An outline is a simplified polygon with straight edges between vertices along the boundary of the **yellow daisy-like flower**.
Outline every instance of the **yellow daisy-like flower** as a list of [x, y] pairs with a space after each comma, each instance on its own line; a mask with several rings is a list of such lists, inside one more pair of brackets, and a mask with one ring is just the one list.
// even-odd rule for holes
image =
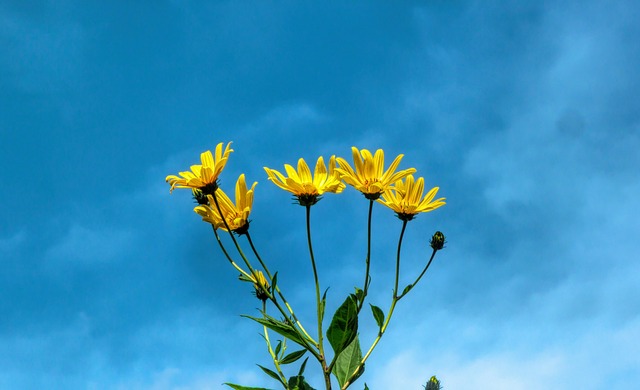
[[299, 159], [297, 172], [290, 164], [285, 164], [285, 168], [288, 178], [276, 170], [264, 167], [269, 179], [276, 185], [281, 188], [294, 194], [299, 204], [303, 206], [309, 206], [315, 204], [323, 194], [328, 192], [335, 193], [340, 193], [345, 188], [345, 184], [341, 180], [340, 175], [336, 170], [336, 159], [334, 155], [330, 159], [328, 172], [322, 157], [318, 158], [313, 176], [307, 164], [303, 158]]
[[181, 177], [174, 175], [170, 175], [166, 177], [165, 181], [171, 185], [170, 192], [175, 188], [186, 188], [197, 189], [206, 195], [211, 194], [218, 188], [217, 181], [219, 176], [226, 164], [229, 156], [233, 151], [230, 147], [232, 142], [229, 142], [223, 152], [223, 143], [219, 143], [215, 150], [215, 159], [210, 150], [201, 154], [201, 165], [193, 165], [189, 168], [192, 170], [178, 173]]
[[378, 201], [395, 211], [397, 215], [401, 220], [406, 221], [412, 220], [416, 214], [423, 212], [428, 212], [436, 209], [446, 204], [444, 198], [434, 199], [440, 187], [433, 187], [423, 198], [424, 184], [424, 179], [421, 177], [416, 181], [412, 175], [408, 175], [404, 182], [401, 180], [396, 182], [392, 188], [386, 191]]
[[255, 290], [255, 294], [258, 299], [265, 301], [268, 299], [269, 284], [262, 272], [254, 270], [252, 274], [253, 285]]
[[382, 149], [378, 149], [373, 156], [366, 148], [359, 151], [356, 147], [352, 147], [352, 151], [355, 168], [355, 172], [347, 161], [342, 158], [337, 158], [340, 167], [335, 170], [342, 175], [342, 178], [345, 182], [364, 194], [367, 199], [376, 200], [394, 183], [410, 174], [416, 172], [415, 168], [411, 168], [396, 172], [395, 171], [404, 155], [401, 154], [396, 157], [388, 169], [384, 172], [384, 153]]
[[[245, 180], [245, 175], [241, 174], [237, 182], [235, 193], [236, 203], [234, 204], [226, 194], [220, 188], [215, 194], [222, 212], [231, 231], [239, 234], [243, 234], [247, 232], [249, 227], [249, 222], [248, 218], [251, 211], [253, 201], [254, 189], [258, 182], [253, 183], [252, 187], [248, 190]], [[194, 211], [200, 215], [204, 221], [211, 223], [217, 229], [227, 230], [224, 221], [220, 215], [216, 206], [212, 195], [207, 195], [210, 204], [202, 204], [194, 208]]]

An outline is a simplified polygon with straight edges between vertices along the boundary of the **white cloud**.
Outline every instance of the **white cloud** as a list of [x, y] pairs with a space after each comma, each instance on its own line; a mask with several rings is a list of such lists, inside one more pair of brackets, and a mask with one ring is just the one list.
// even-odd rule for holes
[[[436, 375], [442, 382], [445, 389], [465, 390], [469, 389], [530, 390], [545, 388], [598, 390], [603, 388], [625, 390], [632, 387], [640, 376], [636, 369], [639, 363], [640, 349], [635, 341], [640, 334], [640, 319], [624, 327], [615, 329], [599, 325], [591, 327], [585, 332], [557, 338], [550, 332], [544, 344], [536, 343], [529, 345], [498, 345], [473, 354], [460, 348], [464, 342], [455, 334], [439, 335], [443, 339], [453, 340], [451, 348], [444, 347], [441, 339], [436, 344], [423, 343], [424, 349], [410, 348], [385, 359], [376, 359], [381, 364], [367, 374], [369, 387], [376, 388], [420, 389], [431, 375]], [[546, 324], [537, 322], [530, 325], [529, 332], [544, 333]], [[509, 333], [509, 328], [500, 328], [501, 332]]]

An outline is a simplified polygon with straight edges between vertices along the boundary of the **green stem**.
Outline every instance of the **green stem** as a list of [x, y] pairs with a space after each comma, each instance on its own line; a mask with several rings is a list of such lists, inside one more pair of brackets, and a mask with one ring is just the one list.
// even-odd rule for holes
[[245, 276], [245, 277], [250, 278], [250, 275], [235, 263], [226, 250], [213, 224], [212, 223], [212, 228], [217, 241], [224, 254], [233, 267]]
[[397, 296], [398, 287], [399, 281], [400, 266], [401, 248], [402, 242], [404, 234], [408, 221], [409, 220], [403, 220], [403, 223], [399, 239], [397, 251], [395, 278], [393, 293], [394, 298], [398, 297]]
[[316, 295], [317, 320], [318, 334], [318, 346], [320, 354], [322, 358], [321, 362], [324, 368], [325, 368], [323, 340], [322, 323], [322, 305], [320, 293], [320, 288], [316, 264], [315, 261], [312, 244], [310, 226], [310, 212], [311, 206], [306, 204], [306, 224], [308, 244], [310, 256], [314, 278]]
[[[254, 273], [254, 270], [247, 258], [244, 254], [237, 241], [227, 222], [225, 217], [222, 212], [215, 192], [212, 195], [213, 200], [227, 230], [239, 253], [252, 274]], [[305, 344], [305, 348], [311, 352], [320, 362], [325, 358], [321, 355], [323, 354], [318, 354], [313, 347], [314, 346], [308, 344], [308, 341], [311, 341], [314, 345], [317, 344], [313, 339], [307, 339], [304, 335], [300, 335], [302, 340]], [[295, 329], [295, 325], [288, 316], [285, 311], [280, 305], [272, 294], [268, 293], [269, 298], [274, 304], [285, 318], [285, 321]]]
[[[429, 260], [427, 264], [415, 281], [411, 284], [410, 283], [411, 288], [417, 284], [426, 272], [428, 269], [434, 258], [437, 251], [438, 250], [434, 249]], [[409, 291], [405, 291], [398, 297], [398, 301], [399, 300], [405, 296]]]
[[[308, 333], [304, 328], [298, 319], [294, 312], [292, 308], [284, 296], [277, 284], [276, 283], [275, 289], [278, 294], [279, 295], [288, 311], [296, 322], [297, 325], [307, 338], [312, 341], [314, 345], [318, 346], [318, 344]], [[269, 278], [272, 283], [273, 281], [273, 277], [271, 273], [259, 254], [254, 244], [248, 231], [247, 231], [246, 235], [249, 243], [256, 257], [266, 273]]]
[[[283, 386], [285, 390], [289, 390], [286, 377], [283, 373], [280, 366], [278, 358], [272, 348], [269, 337], [267, 327], [263, 325], [264, 331], [264, 336], [269, 353], [272, 358], [275, 367], [280, 378], [280, 381]], [[266, 314], [266, 302], [264, 301], [261, 303], [263, 304], [262, 309], [263, 313]]]
[[346, 389], [351, 383], [352, 378], [357, 374], [379, 342], [386, 330], [389, 324], [397, 303], [400, 299], [397, 294], [399, 281], [400, 265], [400, 257], [402, 242], [407, 223], [408, 221], [404, 220], [398, 243], [396, 265], [395, 277], [392, 301], [390, 307], [389, 311], [383, 324], [376, 338], [356, 369], [353, 372], [350, 377], [345, 383], [342, 389]]
[[371, 241], [372, 233], [371, 235], [372, 219], [372, 212], [374, 200], [369, 200], [368, 220], [367, 225], [367, 252], [365, 261], [366, 265], [365, 274], [365, 278], [363, 286], [363, 296], [359, 303], [358, 301], [357, 313], [359, 313], [362, 307], [363, 307], [364, 301], [368, 293], [368, 289], [370, 284], [370, 263], [371, 245]]

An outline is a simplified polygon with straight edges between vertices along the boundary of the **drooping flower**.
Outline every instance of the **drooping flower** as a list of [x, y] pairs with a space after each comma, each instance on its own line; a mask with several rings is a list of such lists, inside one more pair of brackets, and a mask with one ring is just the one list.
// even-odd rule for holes
[[259, 271], [253, 270], [252, 275], [253, 285], [255, 290], [254, 292], [256, 297], [264, 302], [268, 299], [269, 284], [262, 272], [258, 270]]
[[207, 195], [211, 194], [218, 188], [217, 181], [219, 176], [226, 164], [229, 156], [233, 149], [230, 148], [232, 142], [229, 142], [223, 152], [223, 143], [219, 143], [216, 147], [215, 152], [215, 158], [211, 151], [206, 151], [201, 154], [201, 165], [193, 165], [190, 167], [191, 171], [179, 172], [180, 177], [175, 175], [170, 175], [166, 177], [165, 181], [171, 185], [170, 192], [177, 188], [188, 188], [200, 190], [203, 194]]
[[421, 177], [415, 182], [413, 175], [408, 175], [404, 181], [400, 180], [395, 183], [394, 186], [384, 192], [383, 196], [378, 201], [395, 211], [399, 219], [408, 221], [413, 219], [416, 214], [423, 212], [428, 212], [445, 205], [444, 198], [433, 200], [440, 187], [433, 187], [423, 198], [424, 184], [424, 179]]
[[[220, 188], [216, 191], [215, 195], [221, 210], [231, 231], [240, 234], [246, 233], [249, 227], [249, 222], [248, 218], [252, 208], [254, 189], [258, 182], [254, 182], [251, 188], [247, 189], [244, 173], [239, 178], [236, 184], [235, 195], [236, 203], [234, 204], [226, 194]], [[224, 222], [218, 210], [212, 195], [207, 195], [208, 200], [208, 204], [202, 204], [194, 208], [194, 211], [200, 215], [204, 221], [211, 223], [217, 229], [227, 230]]]
[[378, 199], [393, 183], [415, 172], [415, 168], [411, 168], [401, 171], [395, 172], [403, 156], [402, 154], [398, 155], [386, 171], [384, 171], [384, 153], [382, 149], [378, 149], [373, 156], [366, 148], [359, 151], [356, 147], [352, 147], [352, 151], [355, 169], [355, 172], [347, 161], [339, 157], [337, 159], [340, 167], [335, 170], [340, 173], [345, 182], [364, 194], [367, 199], [374, 200]]
[[340, 193], [345, 187], [336, 168], [336, 159], [334, 155], [330, 158], [328, 172], [323, 159], [321, 155], [317, 161], [313, 177], [307, 164], [304, 159], [300, 158], [298, 162], [298, 167], [297, 172], [290, 164], [285, 164], [286, 177], [278, 171], [267, 167], [264, 167], [269, 179], [276, 185], [281, 188], [292, 193], [296, 198], [298, 203], [303, 206], [309, 206], [315, 204], [325, 192]]

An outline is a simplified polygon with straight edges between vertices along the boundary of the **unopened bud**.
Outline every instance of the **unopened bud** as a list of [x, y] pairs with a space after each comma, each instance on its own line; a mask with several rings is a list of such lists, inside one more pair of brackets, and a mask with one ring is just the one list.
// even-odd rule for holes
[[255, 294], [257, 298], [264, 302], [268, 299], [269, 284], [261, 271], [253, 271], [253, 278], [254, 284]]
[[432, 376], [428, 382], [425, 388], [425, 390], [439, 390], [441, 389], [440, 382], [436, 377], [437, 376]]
[[435, 251], [443, 249], [445, 242], [446, 242], [445, 237], [443, 233], [439, 231], [435, 232], [430, 241], [430, 245]]

